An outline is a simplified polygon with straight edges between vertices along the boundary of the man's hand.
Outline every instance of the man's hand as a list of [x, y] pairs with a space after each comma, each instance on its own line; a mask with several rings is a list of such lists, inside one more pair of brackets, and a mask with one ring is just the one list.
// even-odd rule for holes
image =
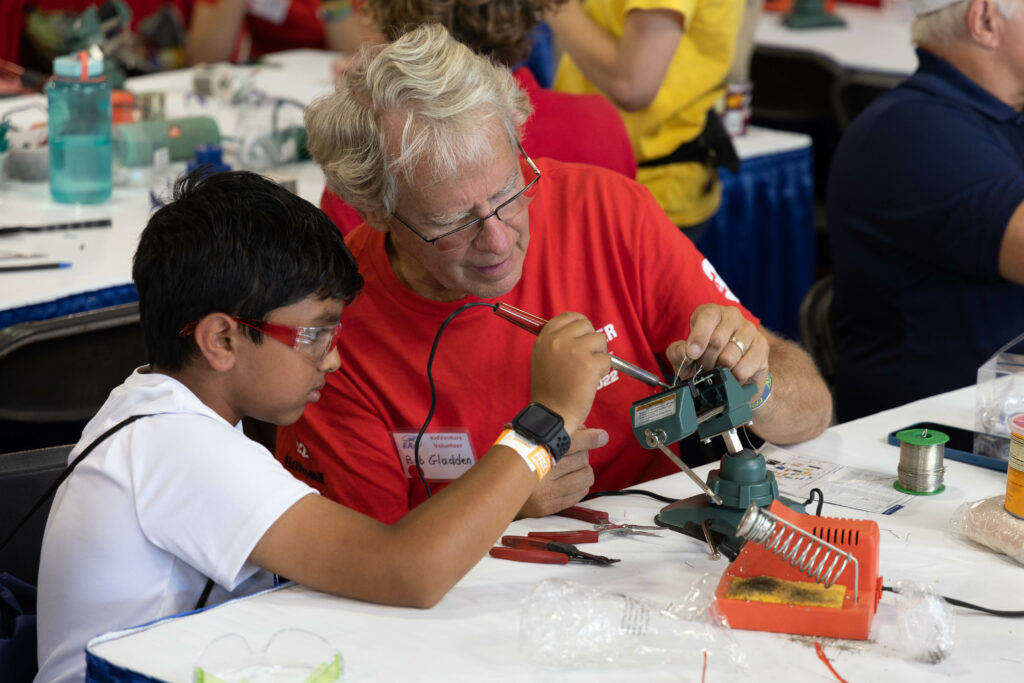
[[832, 403], [829, 391], [808, 354], [795, 343], [782, 339], [766, 329], [756, 327], [742, 316], [738, 308], [707, 304], [697, 308], [691, 318], [691, 331], [689, 339], [675, 342], [665, 352], [674, 369], [683, 363], [682, 377], [689, 377], [699, 363], [706, 370], [716, 367], [729, 367], [740, 384], [754, 382], [761, 391], [768, 378], [769, 353], [773, 381], [772, 398], [756, 411], [752, 430], [762, 438], [777, 444], [795, 443], [816, 437], [826, 429], [831, 419]]
[[666, 350], [666, 355], [674, 370], [684, 365], [679, 376], [688, 377], [699, 364], [707, 371], [715, 367], [728, 367], [741, 385], [754, 381], [760, 388], [767, 379], [769, 354], [769, 342], [762, 332], [743, 316], [738, 308], [705, 303], [696, 309], [691, 317], [691, 327], [689, 339], [675, 342]]
[[582, 428], [572, 434], [572, 443], [568, 452], [537, 486], [533, 493], [520, 510], [518, 517], [542, 517], [554, 513], [578, 503], [588, 492], [594, 481], [594, 474], [589, 462], [589, 450], [605, 445], [608, 441], [608, 435], [604, 430]]

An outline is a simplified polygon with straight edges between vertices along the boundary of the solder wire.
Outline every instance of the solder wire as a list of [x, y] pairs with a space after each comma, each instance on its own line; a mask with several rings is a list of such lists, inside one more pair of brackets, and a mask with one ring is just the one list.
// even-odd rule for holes
[[899, 479], [894, 486], [903, 492], [920, 495], [936, 494], [946, 489], [943, 484], [944, 468], [943, 464], [944, 452], [944, 445], [948, 440], [948, 436], [940, 431], [915, 428], [901, 431], [897, 434], [900, 444], [900, 459], [897, 471]]

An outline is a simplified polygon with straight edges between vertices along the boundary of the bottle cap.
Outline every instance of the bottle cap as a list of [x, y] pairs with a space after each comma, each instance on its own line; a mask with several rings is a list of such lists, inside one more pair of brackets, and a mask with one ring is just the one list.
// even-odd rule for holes
[[56, 57], [53, 62], [54, 72], [57, 77], [79, 80], [83, 79], [83, 60], [85, 60], [85, 68], [87, 72], [87, 78], [98, 78], [104, 74], [104, 61], [102, 57], [96, 58], [90, 57], [87, 51], [80, 52]]
[[231, 170], [230, 165], [223, 163], [222, 152], [221, 147], [214, 145], [204, 144], [195, 147], [195, 159], [187, 164], [187, 172], [190, 173], [200, 167], [205, 167], [205, 174], [222, 172]]

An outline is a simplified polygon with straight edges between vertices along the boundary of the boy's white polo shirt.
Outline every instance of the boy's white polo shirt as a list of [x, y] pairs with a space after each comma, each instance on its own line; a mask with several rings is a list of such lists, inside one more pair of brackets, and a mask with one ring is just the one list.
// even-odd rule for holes
[[84, 644], [97, 635], [193, 609], [209, 576], [217, 582], [208, 605], [268, 587], [273, 577], [246, 560], [265, 531], [296, 501], [316, 491], [291, 476], [264, 447], [242, 435], [240, 425], [230, 425], [180, 383], [165, 375], [136, 372], [113, 391], [95, 418], [87, 426], [69, 461], [100, 435], [130, 415], [157, 413], [123, 427], [88, 455], [56, 493], [46, 526], [40, 564], [38, 606], [38, 650], [41, 669], [36, 683], [83, 680], [85, 667]]

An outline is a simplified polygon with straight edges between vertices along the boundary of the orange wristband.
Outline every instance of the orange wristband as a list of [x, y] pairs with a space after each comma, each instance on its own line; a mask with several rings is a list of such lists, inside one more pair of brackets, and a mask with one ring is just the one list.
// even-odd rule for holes
[[517, 452], [532, 471], [537, 473], [539, 481], [550, 471], [552, 464], [551, 456], [546, 448], [523, 438], [516, 432], [510, 429], [505, 429], [494, 444], [508, 447]]

